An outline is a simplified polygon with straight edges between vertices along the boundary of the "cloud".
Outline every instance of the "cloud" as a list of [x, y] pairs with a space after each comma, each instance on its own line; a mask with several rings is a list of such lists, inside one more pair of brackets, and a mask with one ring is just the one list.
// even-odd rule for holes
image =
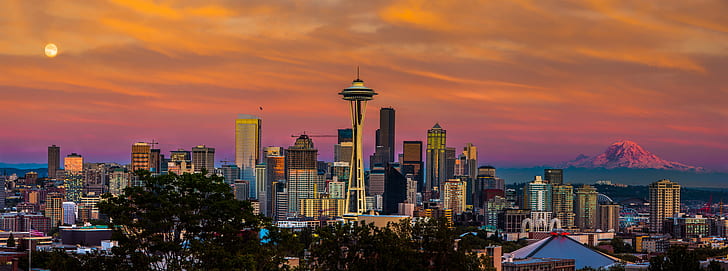
[[[717, 149], [728, 138], [726, 109], [728, 78], [722, 75], [728, 67], [728, 4], [719, 0], [691, 3], [675, 0], [655, 2], [611, 1], [435, 1], [413, 0], [381, 1], [204, 1], [93, 1], [89, 2], [0, 0], [0, 97], [0, 112], [12, 127], [21, 127], [23, 132], [1, 134], [0, 151], [23, 140], [21, 134], [55, 130], [60, 144], [82, 146], [74, 141], [97, 129], [104, 146], [112, 146], [119, 160], [128, 159], [128, 143], [141, 137], [172, 141], [176, 147], [204, 143], [217, 146], [221, 156], [232, 153], [230, 121], [238, 113], [253, 113], [264, 105], [266, 144], [291, 144], [288, 135], [305, 130], [331, 130], [348, 126], [346, 103], [336, 94], [354, 78], [354, 66], [362, 66], [362, 78], [380, 93], [369, 106], [365, 135], [372, 135], [377, 122], [376, 108], [383, 106], [397, 107], [399, 139], [422, 139], [435, 121], [451, 128], [452, 145], [471, 141], [482, 146], [503, 142], [488, 159], [527, 157], [534, 152], [549, 151], [538, 158], [558, 160], [591, 149], [601, 149], [614, 138], [632, 137], [639, 142], [653, 140], [664, 143], [660, 152], [679, 156], [685, 147], [671, 147], [666, 143], [694, 141], [692, 147], [706, 154], [704, 158], [691, 151], [681, 161], [715, 168], [727, 163], [728, 157]], [[62, 53], [52, 60], [41, 55], [44, 43], [57, 42]], [[49, 144], [51, 136], [29, 138], [28, 146]], [[557, 149], [540, 146], [550, 142], [574, 142]], [[23, 160], [40, 162], [42, 157], [14, 153]], [[331, 157], [326, 144], [319, 144], [323, 158]], [[365, 139], [366, 150], [373, 149], [370, 138]]]

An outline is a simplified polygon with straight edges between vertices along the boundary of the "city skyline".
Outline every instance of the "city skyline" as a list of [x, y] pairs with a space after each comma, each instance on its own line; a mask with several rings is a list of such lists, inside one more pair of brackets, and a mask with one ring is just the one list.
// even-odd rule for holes
[[[294, 6], [281, 3], [262, 3], [240, 6], [217, 1], [203, 6], [182, 3], [168, 4], [116, 1], [86, 4], [49, 2], [44, 5], [11, 0], [0, 13], [8, 25], [0, 30], [0, 75], [1, 112], [7, 127], [0, 136], [0, 163], [44, 163], [48, 145], [62, 146], [62, 155], [79, 152], [88, 161], [129, 162], [129, 144], [157, 140], [163, 152], [205, 144], [216, 149], [217, 160], [233, 159], [234, 137], [229, 125], [238, 113], [258, 115], [265, 121], [261, 146], [290, 146], [292, 134], [332, 134], [349, 126], [347, 108], [335, 97], [342, 84], [354, 78], [354, 66], [361, 65], [362, 79], [383, 94], [370, 104], [364, 135], [364, 158], [374, 152], [374, 132], [378, 118], [374, 108], [391, 107], [397, 110], [396, 153], [401, 153], [402, 140], [426, 140], [426, 130], [438, 122], [448, 130], [448, 147], [462, 148], [467, 142], [479, 147], [479, 163], [505, 167], [545, 165], [571, 160], [581, 153], [589, 155], [601, 152], [608, 144], [621, 139], [632, 139], [666, 159], [728, 172], [727, 90], [728, 79], [720, 74], [727, 66], [726, 3], [698, 5], [664, 0], [656, 10], [648, 3], [617, 2], [609, 3], [494, 3], [475, 6], [440, 2], [342, 3], [332, 2]], [[318, 138], [319, 159], [332, 161], [334, 140]], [[57, 57], [44, 57], [42, 48], [50, 41], [58, 45]], [[289, 20], [269, 20], [285, 16]]]

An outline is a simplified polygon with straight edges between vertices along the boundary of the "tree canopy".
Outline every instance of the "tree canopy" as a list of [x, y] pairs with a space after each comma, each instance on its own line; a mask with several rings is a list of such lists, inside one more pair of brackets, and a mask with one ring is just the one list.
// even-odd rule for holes
[[[118, 241], [118, 247], [112, 248], [112, 255], [93, 254], [85, 255], [68, 254], [60, 251], [34, 252], [34, 267], [51, 267], [55, 270], [282, 270], [292, 268], [286, 265], [286, 257], [300, 257], [300, 270], [492, 270], [485, 267], [492, 265], [492, 259], [478, 256], [469, 249], [483, 246], [472, 244], [458, 248], [456, 240], [460, 238], [445, 220], [423, 219], [414, 222], [406, 220], [383, 227], [376, 227], [371, 224], [339, 223], [312, 229], [308, 228], [295, 230], [274, 228], [266, 217], [254, 214], [250, 202], [235, 200], [230, 188], [220, 177], [195, 174], [151, 176], [148, 172], [139, 171], [140, 186], [126, 188], [119, 196], [105, 195], [98, 205], [101, 213], [108, 217], [107, 223], [114, 228], [113, 239]], [[262, 230], [266, 232], [264, 240], [260, 238]]]

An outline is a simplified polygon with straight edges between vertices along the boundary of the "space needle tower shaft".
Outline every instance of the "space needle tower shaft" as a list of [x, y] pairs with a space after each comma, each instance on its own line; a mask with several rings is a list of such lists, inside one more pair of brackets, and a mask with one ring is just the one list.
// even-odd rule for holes
[[359, 78], [357, 70], [357, 78], [352, 82], [352, 86], [342, 90], [339, 94], [343, 96], [343, 99], [350, 102], [352, 125], [353, 146], [350, 167], [348, 187], [346, 198], [346, 208], [345, 213], [357, 215], [366, 212], [366, 195], [364, 181], [363, 154], [362, 149], [362, 131], [366, 108], [367, 101], [372, 100], [374, 95], [377, 95], [373, 89], [365, 87], [363, 81]]

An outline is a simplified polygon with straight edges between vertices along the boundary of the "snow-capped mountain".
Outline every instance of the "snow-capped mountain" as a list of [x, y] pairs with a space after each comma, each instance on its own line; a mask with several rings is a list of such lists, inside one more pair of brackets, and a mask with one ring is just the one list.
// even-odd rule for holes
[[692, 166], [676, 162], [664, 160], [646, 150], [633, 141], [623, 140], [614, 143], [606, 149], [603, 153], [590, 157], [581, 154], [576, 159], [566, 163], [566, 167], [601, 168], [611, 169], [616, 168], [632, 168], [659, 169], [683, 171], [705, 172], [705, 168]]

